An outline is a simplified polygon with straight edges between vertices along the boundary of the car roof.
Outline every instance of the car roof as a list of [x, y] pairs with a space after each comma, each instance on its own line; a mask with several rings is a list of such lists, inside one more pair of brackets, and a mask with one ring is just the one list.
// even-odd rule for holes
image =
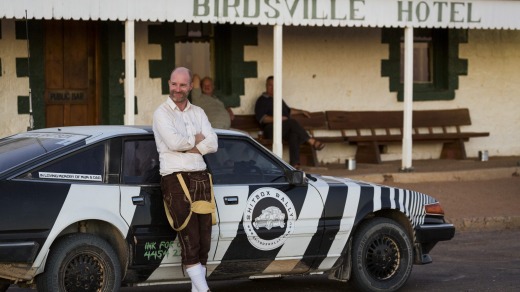
[[[62, 127], [46, 128], [30, 131], [33, 133], [48, 133], [71, 134], [78, 134], [88, 136], [87, 142], [92, 142], [107, 138], [119, 136], [130, 135], [149, 134], [153, 134], [152, 125], [139, 125], [135, 126], [121, 125], [93, 125], [91, 126], [70, 126]], [[214, 129], [217, 134], [241, 136], [249, 136], [247, 133], [237, 130]]]

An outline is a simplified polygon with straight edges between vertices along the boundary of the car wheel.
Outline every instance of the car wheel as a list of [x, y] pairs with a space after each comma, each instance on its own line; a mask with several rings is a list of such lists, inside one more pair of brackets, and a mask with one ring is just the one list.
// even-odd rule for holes
[[411, 242], [408, 235], [402, 226], [392, 220], [385, 218], [375, 218], [361, 224], [355, 234], [352, 251], [352, 279], [354, 283], [360, 290], [367, 291], [396, 291], [404, 285], [411, 273], [413, 262], [413, 250]]
[[51, 247], [45, 268], [44, 273], [38, 275], [36, 280], [38, 291], [68, 292], [73, 291], [100, 291], [107, 292], [119, 290], [121, 283], [121, 268], [117, 255], [108, 242], [92, 234], [81, 234], [77, 234], [67, 235]]

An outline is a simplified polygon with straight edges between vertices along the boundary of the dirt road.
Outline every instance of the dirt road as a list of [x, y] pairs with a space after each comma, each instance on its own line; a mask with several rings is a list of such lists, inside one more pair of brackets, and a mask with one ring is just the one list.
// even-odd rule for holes
[[440, 202], [444, 209], [447, 219], [458, 227], [458, 230], [475, 229], [505, 229], [515, 226], [520, 227], [520, 177], [509, 177], [511, 178], [477, 181], [443, 182], [415, 183], [387, 183], [389, 185], [406, 188], [425, 193], [434, 197]]

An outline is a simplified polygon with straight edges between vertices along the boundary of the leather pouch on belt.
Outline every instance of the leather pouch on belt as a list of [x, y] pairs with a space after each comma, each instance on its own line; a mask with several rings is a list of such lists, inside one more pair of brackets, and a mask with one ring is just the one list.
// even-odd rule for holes
[[192, 213], [203, 214], [210, 214], [211, 212], [212, 218], [212, 225], [216, 225], [216, 207], [214, 199], [214, 193], [213, 189], [212, 178], [210, 174], [209, 176], [211, 188], [211, 202], [205, 201], [197, 201], [193, 202], [192, 200], [185, 182], [181, 174], [177, 174], [177, 177], [186, 196], [191, 206], [190, 212], [188, 216], [182, 225], [178, 228], [174, 228], [173, 220], [169, 212], [168, 206], [163, 201], [168, 221], [175, 231], [180, 231], [184, 229], [187, 225], [191, 217]]

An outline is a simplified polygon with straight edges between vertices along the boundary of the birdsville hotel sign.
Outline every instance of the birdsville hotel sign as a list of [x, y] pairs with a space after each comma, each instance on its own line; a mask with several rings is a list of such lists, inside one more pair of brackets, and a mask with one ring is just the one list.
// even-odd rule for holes
[[[377, 24], [376, 17], [380, 19], [380, 24], [393, 25], [409, 23], [422, 23], [426, 25], [467, 23], [465, 24], [480, 23], [482, 15], [475, 15], [474, 4], [470, 2], [424, 1], [382, 1], [348, 0], [254, 0], [223, 1], [219, 0], [193, 0], [193, 16], [197, 18], [223, 18], [242, 19], [245, 23], [247, 19], [257, 19], [262, 23], [271, 23], [280, 19], [287, 24], [296, 24], [311, 25], [315, 24], [344, 25], [368, 26]], [[385, 12], [384, 14], [377, 11]]]
[[35, 0], [22, 0], [16, 1], [0, 0], [0, 17], [23, 19], [27, 13], [28, 18], [44, 19], [123, 20], [173, 22], [190, 22], [274, 25], [331, 26], [376, 27], [417, 27], [507, 29], [519, 29], [520, 1], [483, 0], [461, 1], [446, 0], [442, 1], [426, 0], [421, 1], [413, 0], [149, 0], [145, 1], [139, 0], [82, 0], [49, 0], [45, 1]]

